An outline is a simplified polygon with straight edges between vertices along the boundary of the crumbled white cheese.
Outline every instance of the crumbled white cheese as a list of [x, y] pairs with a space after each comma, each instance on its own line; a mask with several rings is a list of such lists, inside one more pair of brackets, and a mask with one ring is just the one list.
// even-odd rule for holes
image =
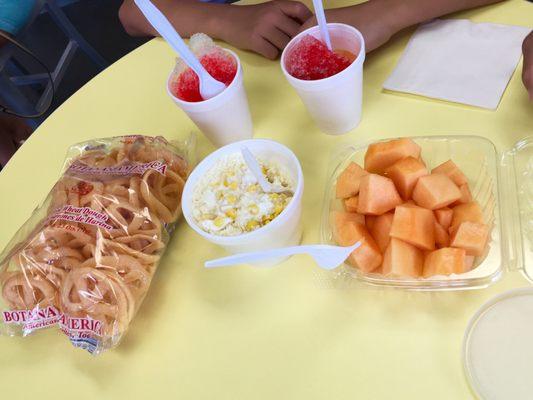
[[[193, 217], [201, 228], [208, 233], [224, 236], [234, 236], [255, 230], [267, 224], [280, 214], [293, 197], [285, 194], [267, 193], [263, 192], [257, 181], [247, 166], [241, 154], [237, 152], [221, 158], [198, 182], [193, 193]], [[265, 160], [258, 159], [267, 178], [273, 185], [294, 191], [294, 184], [284, 167]]]

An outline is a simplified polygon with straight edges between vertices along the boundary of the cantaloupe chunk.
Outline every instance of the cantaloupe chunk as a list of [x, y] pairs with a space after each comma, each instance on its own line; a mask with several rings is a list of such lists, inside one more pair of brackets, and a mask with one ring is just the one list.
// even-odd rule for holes
[[382, 174], [389, 166], [402, 159], [410, 156], [418, 159], [421, 152], [420, 146], [410, 139], [406, 138], [402, 138], [383, 142], [374, 143], [370, 145], [365, 155], [364, 166], [368, 172]]
[[345, 201], [344, 202], [344, 207], [347, 212], [357, 212], [358, 200], [358, 196], [354, 196], [343, 200]]
[[443, 228], [448, 229], [450, 226], [452, 221], [453, 213], [452, 209], [451, 209], [447, 207], [446, 207], [434, 210], [434, 213], [437, 221]]
[[362, 176], [366, 175], [368, 173], [364, 169], [354, 162], [351, 162], [346, 168], [339, 176], [337, 179], [336, 188], [336, 198], [348, 198], [357, 195], [359, 191], [360, 180]]
[[432, 211], [420, 207], [408, 205], [401, 205], [396, 208], [390, 233], [390, 236], [404, 241], [424, 250], [433, 250], [435, 247], [435, 218]]
[[426, 176], [420, 177], [417, 182], [412, 194], [413, 200], [420, 206], [433, 210], [444, 207], [458, 200], [461, 196], [459, 189], [448, 176], [441, 174], [432, 174]]
[[433, 174], [444, 174], [448, 176], [457, 186], [465, 185], [468, 181], [464, 174], [452, 160], [449, 160], [436, 167], [430, 172]]
[[402, 201], [391, 179], [375, 174], [368, 174], [361, 178], [358, 203], [358, 212], [362, 214], [380, 215], [394, 208], [398, 205], [402, 203]]
[[353, 222], [365, 225], [365, 216], [357, 213], [352, 213], [340, 211], [332, 211], [330, 214], [330, 221], [332, 221], [332, 225], [335, 227], [349, 222]]
[[465, 257], [465, 272], [472, 270], [474, 265], [475, 260], [475, 256], [471, 256], [467, 255]]
[[463, 204], [456, 206], [452, 208], [453, 212], [452, 223], [451, 221], [450, 230], [453, 230], [458, 227], [461, 223], [466, 221], [470, 222], [483, 223], [483, 214], [478, 202], [474, 201], [472, 202]]
[[388, 168], [386, 170], [386, 174], [394, 183], [399, 193], [404, 200], [409, 200], [419, 177], [430, 174], [424, 164], [417, 159], [412, 157], [407, 157], [398, 161]]
[[446, 247], [432, 252], [426, 255], [424, 263], [423, 276], [426, 277], [430, 277], [436, 275], [449, 275], [453, 273], [459, 274], [465, 272], [465, 250], [462, 249]]
[[480, 256], [484, 254], [487, 242], [489, 231], [488, 226], [481, 223], [470, 222], [462, 222], [452, 234], [451, 239], [451, 246], [454, 247], [465, 249], [467, 255]]
[[451, 246], [450, 245], [450, 238], [448, 233], [446, 229], [436, 221], [435, 222], [435, 242], [438, 248], [447, 247]]
[[418, 277], [422, 275], [424, 262], [424, 256], [421, 250], [414, 246], [401, 240], [392, 237], [383, 258], [382, 271], [383, 275], [388, 276], [399, 276]]
[[452, 205], [456, 205], [468, 203], [473, 201], [473, 197], [469, 188], [468, 184], [464, 184], [464, 185], [459, 186], [459, 188], [461, 195], [460, 199], [459, 199]]
[[382, 215], [376, 217], [372, 227], [369, 231], [376, 242], [382, 253], [386, 250], [390, 240], [390, 231], [394, 214], [395, 213], [389, 212]]
[[366, 215], [365, 216], [365, 220], [367, 229], [370, 231], [373, 227], [378, 216]]
[[348, 263], [359, 268], [363, 272], [370, 272], [376, 269], [382, 264], [383, 258], [378, 246], [364, 225], [356, 222], [351, 221], [338, 224], [334, 227], [333, 233], [334, 239], [340, 246], [350, 246], [361, 240], [362, 242], [361, 246], [349, 255]]

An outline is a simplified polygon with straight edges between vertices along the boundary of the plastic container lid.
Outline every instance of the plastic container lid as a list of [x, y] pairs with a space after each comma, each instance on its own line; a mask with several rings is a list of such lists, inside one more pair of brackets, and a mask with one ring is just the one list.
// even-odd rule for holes
[[483, 305], [470, 321], [465, 336], [463, 346], [463, 361], [467, 378], [473, 390], [479, 398], [490, 400], [517, 400], [533, 398], [533, 288], [523, 288], [509, 291], [495, 297]]
[[[533, 398], [533, 287], [510, 290], [495, 297], [483, 305], [471, 319], [466, 331], [463, 346], [463, 361], [466, 375], [471, 387], [478, 397], [489, 400], [510, 399], [517, 400]], [[502, 161], [501, 180], [506, 187], [502, 195], [504, 228], [509, 242], [506, 257], [512, 269], [521, 270], [529, 281], [533, 281], [533, 137], [528, 137], [517, 143], [510, 151], [505, 154]]]

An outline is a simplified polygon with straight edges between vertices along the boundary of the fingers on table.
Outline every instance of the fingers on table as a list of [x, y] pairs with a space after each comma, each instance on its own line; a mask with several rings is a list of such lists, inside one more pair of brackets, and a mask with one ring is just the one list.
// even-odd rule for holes
[[279, 53], [279, 49], [261, 35], [256, 35], [252, 40], [253, 50], [258, 53], [267, 58], [272, 60], [276, 59]]
[[298, 21], [302, 24], [305, 22], [313, 15], [309, 8], [302, 3], [297, 1], [281, 0], [277, 0], [276, 3], [284, 14]]

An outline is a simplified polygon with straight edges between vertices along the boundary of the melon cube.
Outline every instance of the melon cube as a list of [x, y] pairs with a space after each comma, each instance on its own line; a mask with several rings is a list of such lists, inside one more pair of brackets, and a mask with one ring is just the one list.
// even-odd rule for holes
[[362, 214], [380, 215], [395, 208], [398, 205], [402, 203], [402, 201], [391, 179], [375, 174], [369, 174], [362, 177], [360, 187], [358, 203], [358, 212]]
[[412, 195], [414, 202], [420, 206], [433, 210], [445, 207], [458, 200], [461, 196], [459, 189], [448, 176], [441, 174], [432, 174], [419, 178]]
[[357, 164], [352, 161], [346, 168], [339, 176], [337, 179], [336, 188], [336, 198], [348, 198], [354, 196], [358, 194], [359, 190], [360, 181], [361, 177], [367, 174], [367, 172]]
[[438, 248], [447, 247], [451, 246], [450, 245], [450, 238], [448, 233], [446, 229], [440, 225], [436, 220], [435, 223], [435, 242]]
[[480, 223], [470, 222], [462, 222], [452, 234], [451, 241], [451, 246], [454, 247], [465, 249], [467, 255], [479, 256], [483, 255], [485, 250], [489, 233], [489, 230], [487, 225]]
[[390, 236], [404, 241], [424, 250], [433, 250], [435, 247], [435, 219], [432, 211], [420, 207], [408, 205], [401, 205], [396, 208], [390, 233]]
[[467, 255], [465, 257], [465, 272], [469, 271], [473, 269], [475, 260], [475, 256], [471, 256]]
[[444, 174], [448, 176], [457, 186], [461, 186], [467, 183], [468, 181], [466, 177], [463, 173], [458, 167], [452, 160], [449, 160], [436, 167], [430, 172], [433, 174]]
[[434, 213], [437, 221], [443, 228], [448, 229], [450, 226], [452, 221], [453, 213], [452, 209], [448, 208], [449, 207], [445, 207], [443, 208], [434, 210]]
[[333, 231], [334, 240], [341, 246], [349, 246], [354, 244], [358, 241], [362, 241], [361, 246], [352, 252], [348, 259], [348, 263], [359, 268], [362, 272], [370, 272], [376, 269], [382, 264], [383, 258], [379, 248], [370, 234], [363, 224], [362, 224], [351, 221], [336, 225]]
[[453, 214], [452, 221], [450, 226], [450, 230], [453, 230], [458, 227], [461, 223], [465, 222], [469, 222], [484, 223], [483, 214], [478, 202], [474, 201], [472, 202], [463, 204], [453, 207]]
[[417, 159], [412, 157], [407, 157], [398, 161], [386, 170], [386, 174], [394, 183], [399, 193], [404, 200], [408, 200], [410, 198], [414, 188], [419, 178], [429, 174], [427, 169], [424, 164]]
[[331, 220], [334, 227], [350, 222], [353, 222], [365, 225], [365, 216], [357, 213], [352, 213], [340, 211], [332, 211], [330, 214], [330, 222]]
[[446, 247], [429, 253], [425, 257], [423, 273], [423, 277], [430, 277], [436, 275], [449, 275], [453, 273], [458, 274], [465, 272], [465, 250], [462, 249]]
[[459, 188], [461, 195], [460, 199], [459, 199], [453, 204], [456, 205], [468, 203], [473, 201], [473, 197], [469, 188], [468, 184], [464, 184], [464, 185], [459, 186]]
[[344, 202], [344, 207], [347, 212], [357, 212], [358, 200], [358, 196], [354, 196], [343, 200], [345, 201]]
[[365, 216], [366, 226], [369, 231], [370, 231], [373, 227], [378, 216], [367, 215]]
[[422, 275], [424, 262], [424, 257], [423, 252], [416, 247], [401, 240], [392, 237], [384, 255], [382, 267], [382, 274], [386, 276], [399, 276], [418, 277]]
[[367, 172], [383, 174], [387, 168], [396, 162], [402, 159], [410, 156], [416, 159], [420, 157], [421, 150], [420, 146], [410, 139], [406, 138], [403, 138], [382, 142], [375, 143], [370, 145], [365, 155], [364, 165]]
[[390, 240], [390, 231], [394, 214], [395, 213], [389, 212], [382, 215], [376, 217], [372, 227], [369, 231], [379, 247], [382, 254], [386, 250]]

